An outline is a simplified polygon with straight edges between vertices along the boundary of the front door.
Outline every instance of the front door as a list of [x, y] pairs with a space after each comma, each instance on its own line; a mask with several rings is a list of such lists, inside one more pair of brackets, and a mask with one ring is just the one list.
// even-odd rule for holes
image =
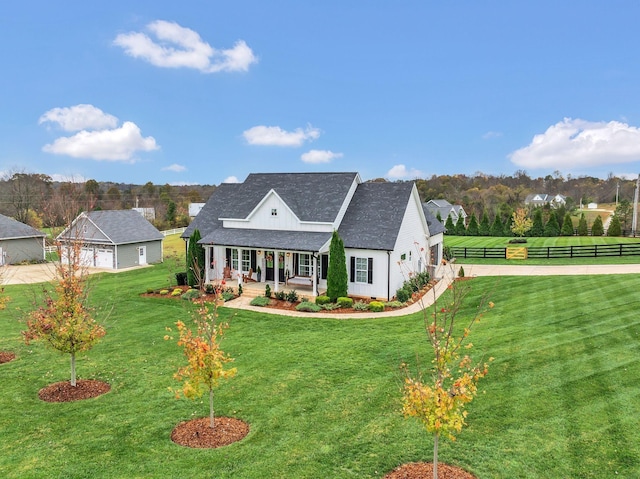
[[273, 281], [275, 276], [274, 273], [274, 264], [275, 266], [274, 256], [275, 256], [273, 251], [265, 251], [265, 281]]

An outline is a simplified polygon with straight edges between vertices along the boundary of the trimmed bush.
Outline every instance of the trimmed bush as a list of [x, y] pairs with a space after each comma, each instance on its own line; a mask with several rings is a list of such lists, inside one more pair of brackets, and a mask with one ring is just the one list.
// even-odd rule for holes
[[508, 244], [525, 244], [527, 243], [527, 239], [525, 238], [516, 238], [509, 240]]
[[235, 293], [227, 291], [226, 291], [222, 293], [222, 298], [223, 298], [225, 302], [233, 299], [236, 297]]
[[190, 289], [180, 296], [184, 300], [192, 300], [200, 297], [200, 292], [196, 289]]
[[348, 297], [340, 297], [337, 299], [337, 303], [340, 308], [352, 308], [353, 306], [353, 299], [352, 299]]
[[464, 278], [465, 274], [465, 272], [463, 266], [461, 266], [458, 273], [458, 277], [463, 278]]
[[321, 306], [323, 310], [331, 311], [336, 309], [339, 307], [337, 303], [326, 303]]
[[286, 299], [286, 293], [283, 291], [277, 291], [279, 292], [275, 292], [275, 297], [277, 300], [281, 300], [281, 301]]
[[373, 312], [380, 312], [384, 311], [384, 303], [377, 301], [373, 301], [369, 303], [369, 310]]
[[398, 289], [396, 293], [396, 298], [399, 302], [403, 303], [407, 302], [410, 298], [411, 296], [411, 292], [405, 288], [403, 287], [399, 289]]
[[269, 284], [266, 284], [265, 289], [265, 295], [263, 295], [267, 298], [271, 298], [272, 294], [271, 289]]
[[385, 303], [385, 307], [398, 308], [404, 307], [407, 304], [397, 301], [391, 301]]
[[330, 298], [329, 297], [324, 295], [321, 295], [316, 297], [315, 302], [316, 304], [321, 305], [327, 304], [331, 302]]
[[298, 295], [296, 291], [297, 290], [291, 290], [287, 293], [286, 294], [286, 301], [293, 303], [297, 301], [298, 301]]
[[263, 296], [260, 296], [253, 298], [250, 303], [250, 305], [263, 307], [268, 305], [270, 301], [269, 297]]
[[353, 304], [353, 309], [359, 311], [364, 311], [368, 310], [369, 305], [366, 302], [362, 301], [358, 301]]
[[176, 288], [171, 292], [171, 296], [178, 296], [182, 294], [183, 293], [182, 289], [178, 288]]
[[167, 295], [169, 294], [169, 290], [165, 289], [161, 290], [159, 292], [160, 295]]
[[302, 302], [296, 306], [296, 310], [298, 311], [313, 312], [317, 312], [322, 310], [322, 307], [314, 303], [310, 302], [306, 301], [308, 302]]

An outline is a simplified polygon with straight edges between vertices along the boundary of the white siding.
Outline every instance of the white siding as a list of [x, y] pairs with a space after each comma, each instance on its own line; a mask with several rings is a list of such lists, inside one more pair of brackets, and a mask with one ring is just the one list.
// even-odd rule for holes
[[[388, 298], [387, 282], [388, 264], [389, 258], [386, 251], [378, 251], [355, 249], [345, 249], [347, 265], [348, 283], [348, 291], [349, 295], [371, 298], [375, 298], [384, 300]], [[351, 257], [366, 258], [373, 258], [373, 284], [352, 282], [350, 267], [351, 261]], [[392, 296], [394, 291], [391, 291]]]

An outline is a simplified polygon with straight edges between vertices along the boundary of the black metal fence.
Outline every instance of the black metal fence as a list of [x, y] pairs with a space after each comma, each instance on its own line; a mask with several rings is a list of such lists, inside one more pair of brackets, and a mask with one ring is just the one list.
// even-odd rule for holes
[[[526, 247], [528, 258], [548, 259], [561, 258], [604, 257], [640, 256], [640, 243], [634, 244], [628, 244], [595, 245], [579, 246], [562, 246], [540, 247]], [[507, 248], [475, 247], [450, 247], [452, 257], [461, 258], [476, 258], [505, 259], [507, 256]], [[523, 246], [514, 245], [512, 248], [522, 248]]]

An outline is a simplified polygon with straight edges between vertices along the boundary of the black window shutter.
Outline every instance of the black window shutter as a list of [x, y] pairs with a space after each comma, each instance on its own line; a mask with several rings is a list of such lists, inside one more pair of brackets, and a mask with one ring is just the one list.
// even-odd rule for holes
[[350, 282], [355, 282], [355, 266], [356, 260], [355, 262], [355, 257], [350, 257]]
[[329, 261], [329, 259], [328, 255], [324, 254], [321, 257], [321, 278], [323, 279], [327, 279], [327, 273]]
[[250, 268], [255, 272], [257, 268], [257, 255], [256, 250], [251, 250], [250, 255]]
[[372, 284], [373, 282], [373, 258], [368, 258], [368, 284]]
[[299, 271], [299, 266], [298, 268], [299, 262], [299, 255], [298, 253], [294, 253], [293, 256], [293, 267], [292, 274], [293, 276], [297, 275]]
[[225, 252], [226, 258], [226, 262], [228, 263], [225, 265], [230, 267], [232, 266], [231, 259], [232, 254], [230, 248], [226, 248]]

